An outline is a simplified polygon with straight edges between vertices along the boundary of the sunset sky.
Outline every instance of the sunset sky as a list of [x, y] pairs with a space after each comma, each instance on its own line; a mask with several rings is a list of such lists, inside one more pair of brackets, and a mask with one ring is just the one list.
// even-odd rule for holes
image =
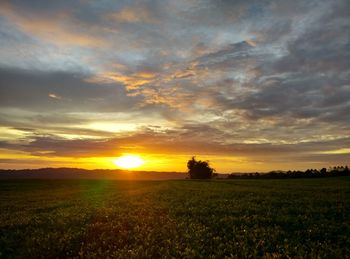
[[141, 156], [145, 163], [137, 170], [186, 171], [186, 162], [194, 154], [199, 159], [210, 160], [212, 166], [219, 172], [243, 172], [316, 168], [349, 164], [350, 152], [350, 2], [346, 0], [306, 0], [282, 1], [263, 0], [249, 1], [191, 0], [161, 1], [65, 0], [56, 1], [38, 0], [0, 0], [0, 168], [78, 167], [83, 168], [116, 168], [113, 159], [128, 154]]

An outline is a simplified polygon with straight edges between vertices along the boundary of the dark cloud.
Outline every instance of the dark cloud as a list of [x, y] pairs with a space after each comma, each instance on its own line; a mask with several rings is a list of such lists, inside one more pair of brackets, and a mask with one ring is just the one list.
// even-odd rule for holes
[[250, 52], [253, 48], [248, 42], [244, 41], [237, 43], [231, 44], [223, 49], [217, 51], [206, 55], [201, 57], [198, 61], [200, 66], [204, 66], [212, 69], [216, 67], [220, 64], [219, 69], [223, 69], [223, 66], [226, 66], [231, 69], [238, 63], [250, 58], [252, 56]]
[[23, 0], [11, 0], [10, 3], [14, 6], [21, 9], [25, 12], [36, 12], [34, 13], [40, 12], [38, 13], [45, 12], [51, 12], [55, 13], [58, 11], [60, 11], [69, 9], [69, 7], [74, 9], [74, 7], [80, 6], [79, 2], [75, 1], [66, 0], [60, 1], [48, 2], [44, 0], [35, 0], [30, 2]]
[[[282, 116], [287, 120], [310, 118], [322, 122], [337, 121], [341, 124], [350, 122], [344, 111], [349, 109], [348, 97], [349, 93], [349, 47], [348, 26], [346, 22], [335, 18], [333, 13], [340, 11], [334, 8], [333, 12], [327, 13], [317, 19], [318, 25], [314, 24], [297, 37], [288, 41], [286, 54], [280, 57], [264, 54], [256, 46], [256, 50], [246, 42], [235, 44], [200, 58], [200, 66], [212, 65], [211, 69], [246, 72], [247, 62], [251, 61], [250, 71], [259, 71], [243, 84], [235, 78], [226, 80], [229, 84], [227, 88], [222, 83], [212, 95], [217, 101], [221, 109], [239, 109], [244, 111], [247, 116], [253, 120]], [[253, 86], [256, 90], [250, 92], [243, 89], [238, 95], [228, 96], [224, 94], [229, 87], [234, 88], [236, 84], [248, 87]], [[290, 23], [282, 23], [283, 33], [290, 32]], [[277, 29], [276, 33], [265, 31], [269, 34], [280, 34]], [[273, 25], [272, 28], [280, 25]]]
[[36, 111], [50, 111], [54, 112], [61, 111], [68, 111], [72, 112], [76, 111], [85, 112], [91, 111], [98, 112], [102, 112], [123, 111], [132, 109], [140, 98], [127, 96], [123, 86], [114, 83], [101, 85], [87, 82], [88, 76], [63, 72], [44, 72], [4, 69], [0, 69], [0, 106], [4, 108], [8, 107]]

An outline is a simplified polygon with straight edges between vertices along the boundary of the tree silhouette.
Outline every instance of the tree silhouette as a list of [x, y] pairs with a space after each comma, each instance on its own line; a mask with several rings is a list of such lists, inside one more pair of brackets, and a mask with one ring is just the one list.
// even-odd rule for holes
[[192, 159], [188, 161], [187, 165], [188, 169], [188, 172], [191, 179], [208, 179], [212, 178], [213, 174], [213, 173], [215, 170], [209, 166], [209, 161], [205, 161], [197, 160], [193, 156]]

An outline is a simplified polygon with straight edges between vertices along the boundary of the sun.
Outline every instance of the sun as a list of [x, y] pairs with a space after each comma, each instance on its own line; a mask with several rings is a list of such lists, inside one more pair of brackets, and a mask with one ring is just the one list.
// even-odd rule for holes
[[135, 168], [140, 166], [146, 162], [141, 158], [139, 156], [133, 155], [125, 155], [113, 160], [113, 163], [119, 167], [125, 169]]

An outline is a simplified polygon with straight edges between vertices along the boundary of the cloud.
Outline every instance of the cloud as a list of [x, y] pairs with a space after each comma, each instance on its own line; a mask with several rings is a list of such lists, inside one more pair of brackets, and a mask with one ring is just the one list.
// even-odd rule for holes
[[16, 25], [18, 29], [32, 36], [38, 37], [53, 44], [58, 44], [97, 47], [105, 47], [108, 43], [100, 38], [92, 37], [91, 34], [87, 27], [73, 28], [74, 21], [68, 22], [69, 26], [65, 26], [69, 20], [74, 18], [67, 12], [57, 13], [51, 13], [51, 15], [46, 17], [38, 16], [32, 13], [18, 11], [15, 6], [5, 2], [2, 6], [0, 14], [8, 19], [11, 23]]
[[114, 21], [120, 22], [122, 23], [126, 22], [127, 23], [148, 23], [150, 24], [159, 23], [159, 21], [156, 16], [156, 15], [153, 10], [154, 9], [149, 8], [145, 5], [142, 5], [138, 4], [140, 5], [128, 6], [127, 6], [116, 12], [112, 14], [109, 14], [109, 18], [110, 18]]
[[18, 108], [34, 111], [57, 111], [57, 110], [74, 112], [75, 111], [85, 111], [102, 112], [123, 111], [131, 109], [141, 98], [126, 96], [125, 90], [121, 85], [113, 84], [106, 84], [100, 85], [95, 83], [87, 82], [85, 79], [88, 75], [63, 72], [47, 72], [29, 71], [10, 69], [0, 69], [0, 82], [1, 86], [0, 91], [1, 95], [0, 100], [0, 107], [7, 108], [5, 107]]
[[[65, 156], [92, 156], [94, 152], [100, 156], [122, 152], [129, 142], [139, 152], [182, 152], [186, 154], [201, 152], [214, 154], [251, 157], [259, 161], [304, 161], [301, 155], [313, 161], [321, 161], [323, 151], [347, 148], [348, 140], [350, 97], [349, 77], [350, 55], [348, 1], [336, 0], [279, 2], [273, 1], [108, 1], [99, 2], [87, 1], [33, 1], [14, 0], [1, 5], [0, 18], [0, 109], [0, 123], [6, 130], [13, 129], [26, 131], [23, 147], [13, 140], [14, 147], [38, 154]], [[329, 153], [329, 159], [344, 159]]]
[[47, 95], [50, 96], [48, 97], [55, 99], [59, 99], [57, 100], [61, 99], [61, 97], [56, 95], [56, 94], [51, 93]]

